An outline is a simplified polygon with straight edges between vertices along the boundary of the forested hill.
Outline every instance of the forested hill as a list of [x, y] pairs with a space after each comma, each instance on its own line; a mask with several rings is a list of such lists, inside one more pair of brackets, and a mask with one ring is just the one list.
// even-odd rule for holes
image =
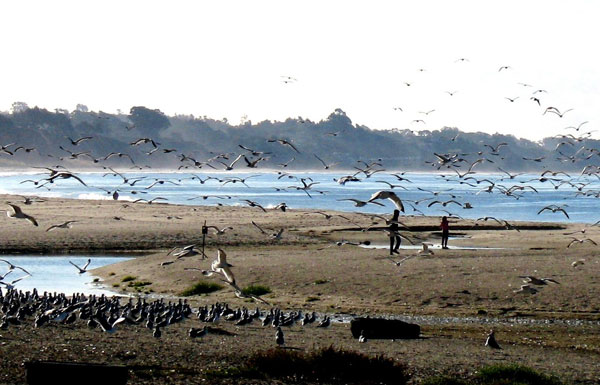
[[[80, 169], [110, 167], [125, 169], [133, 168], [206, 169], [223, 170], [242, 153], [259, 168], [323, 170], [327, 164], [329, 170], [350, 170], [361, 165], [357, 161], [371, 162], [376, 160], [388, 170], [419, 171], [436, 171], [440, 165], [436, 154], [452, 159], [452, 167], [464, 173], [476, 159], [488, 159], [475, 165], [477, 171], [531, 171], [548, 170], [581, 171], [586, 165], [598, 165], [599, 141], [577, 136], [579, 131], [566, 130], [564, 135], [535, 142], [506, 135], [462, 132], [455, 128], [444, 128], [440, 130], [414, 132], [410, 130], [378, 130], [355, 124], [342, 110], [336, 109], [326, 119], [316, 122], [300, 118], [290, 118], [282, 122], [262, 121], [231, 125], [226, 119], [218, 120], [188, 116], [167, 116], [158, 110], [141, 107], [132, 107], [129, 114], [111, 114], [90, 111], [81, 104], [72, 112], [65, 110], [50, 111], [21, 104], [13, 105], [13, 112], [0, 114], [0, 168], [20, 169], [31, 166], [61, 165]], [[237, 170], [250, 170], [243, 157], [232, 167]], [[144, 137], [153, 140], [154, 144], [148, 140], [133, 144]]]

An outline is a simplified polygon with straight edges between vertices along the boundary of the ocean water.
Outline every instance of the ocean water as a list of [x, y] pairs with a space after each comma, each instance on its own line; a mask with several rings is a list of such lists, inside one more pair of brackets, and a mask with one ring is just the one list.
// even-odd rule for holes
[[[36, 181], [45, 178], [47, 174], [4, 173], [0, 175], [0, 193], [83, 199], [112, 199], [113, 191], [118, 191], [119, 200], [165, 198], [155, 201], [176, 204], [218, 205], [231, 205], [246, 206], [244, 199], [253, 200], [268, 209], [284, 201], [291, 209], [328, 209], [341, 211], [385, 214], [393, 212], [394, 206], [390, 201], [378, 201], [385, 206], [370, 204], [363, 207], [355, 207], [353, 203], [343, 199], [357, 199], [365, 201], [377, 190], [391, 190], [385, 182], [397, 185], [393, 189], [405, 204], [405, 215], [424, 215], [441, 216], [450, 213], [465, 218], [475, 219], [489, 216], [509, 221], [514, 220], [590, 223], [600, 220], [600, 206], [595, 196], [582, 193], [600, 191], [600, 182], [598, 178], [586, 176], [569, 178], [562, 176], [555, 177], [576, 185], [562, 184], [558, 181], [539, 181], [540, 174], [524, 174], [511, 179], [504, 179], [502, 174], [474, 174], [478, 180], [486, 179], [497, 184], [492, 193], [484, 191], [490, 184], [486, 182], [467, 184], [454, 174], [407, 173], [401, 176], [411, 181], [399, 181], [392, 174], [378, 173], [357, 182], [348, 182], [344, 186], [334, 181], [348, 173], [296, 172], [288, 175], [271, 172], [243, 173], [232, 171], [216, 173], [127, 173], [123, 174], [130, 182], [139, 179], [133, 186], [126, 184], [121, 176], [98, 173], [81, 173], [77, 174], [87, 185], [68, 179], [41, 186], [28, 181]], [[519, 199], [501, 193], [499, 189], [510, 189], [514, 185], [525, 189], [516, 191]], [[561, 206], [568, 213], [569, 219], [563, 212], [546, 210], [538, 214], [540, 210], [549, 205]], [[467, 209], [453, 203], [429, 205], [436, 200], [443, 202], [453, 200], [464, 205], [468, 202], [473, 208]], [[303, 186], [301, 178], [314, 185], [306, 191], [296, 189]]]

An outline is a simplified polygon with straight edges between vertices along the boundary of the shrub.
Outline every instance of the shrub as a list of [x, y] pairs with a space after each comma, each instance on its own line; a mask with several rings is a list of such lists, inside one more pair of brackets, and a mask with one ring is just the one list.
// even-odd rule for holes
[[503, 365], [499, 364], [483, 367], [478, 373], [477, 378], [478, 382], [487, 385], [507, 385], [511, 384], [528, 385], [559, 385], [562, 383], [557, 378], [542, 374], [530, 368], [516, 364]]
[[314, 283], [315, 285], [319, 285], [324, 284], [329, 282], [328, 280], [324, 279], [317, 279]]
[[271, 293], [271, 289], [269, 287], [261, 285], [251, 285], [242, 289], [242, 293], [246, 295], [252, 295], [259, 296]]
[[302, 381], [311, 381], [317, 383], [339, 383], [350, 384], [354, 383], [367, 384], [406, 384], [409, 378], [406, 366], [395, 361], [381, 356], [373, 357], [360, 353], [328, 347], [309, 353], [276, 348], [256, 353], [249, 358], [244, 367], [231, 372], [252, 377], [267, 377], [285, 380]]
[[129, 275], [124, 277], [123, 277], [121, 281], [121, 282], [125, 282], [134, 281], [137, 277]]
[[210, 282], [206, 282], [200, 281], [189, 287], [180, 293], [181, 296], [191, 296], [196, 295], [207, 294], [219, 290], [224, 287], [220, 285], [215, 283]]

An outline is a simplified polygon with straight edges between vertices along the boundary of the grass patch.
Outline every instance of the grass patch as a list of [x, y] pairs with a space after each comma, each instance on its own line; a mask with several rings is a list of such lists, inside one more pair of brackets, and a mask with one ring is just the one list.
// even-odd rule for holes
[[312, 296], [308, 296], [310, 297], [307, 297], [305, 301], [308, 302], [313, 302], [318, 301], [321, 299], [318, 297]]
[[153, 284], [149, 281], [130, 281], [128, 285], [128, 287], [140, 288]]
[[100, 280], [100, 278], [94, 278], [93, 281], [93, 283], [98, 283]]
[[129, 275], [124, 277], [121, 280], [121, 282], [128, 282], [133, 281], [137, 279], [137, 277]]
[[391, 359], [380, 356], [373, 357], [360, 353], [328, 347], [309, 353], [300, 351], [275, 348], [253, 354], [241, 368], [229, 368], [214, 374], [223, 377], [229, 373], [234, 377], [266, 378], [277, 379], [283, 381], [349, 384], [406, 384], [409, 378], [407, 367]]
[[318, 285], [324, 284], [329, 282], [329, 280], [323, 279], [317, 279], [317, 280], [313, 282], [315, 283], [313, 284]]
[[474, 378], [467, 380], [455, 376], [442, 376], [429, 378], [422, 382], [422, 385], [562, 385], [563, 383], [557, 378], [540, 373], [530, 368], [516, 364], [499, 364], [484, 367], [480, 369]]
[[538, 372], [528, 367], [516, 364], [511, 364], [507, 365], [493, 365], [482, 368], [477, 375], [477, 382], [487, 385], [510, 385], [514, 384], [525, 385], [560, 385], [563, 383], [555, 377], [549, 376]]
[[111, 286], [114, 287], [120, 287], [120, 284], [119, 283], [115, 283]]
[[109, 276], [113, 276], [117, 274], [113, 272], [111, 272], [110, 271]]
[[259, 296], [271, 293], [271, 289], [269, 287], [262, 285], [251, 285], [242, 289], [242, 293], [246, 295], [252, 295]]
[[215, 283], [210, 282], [206, 282], [200, 281], [191, 286], [184, 290], [179, 294], [182, 296], [191, 296], [196, 295], [207, 294], [219, 290], [224, 287]]

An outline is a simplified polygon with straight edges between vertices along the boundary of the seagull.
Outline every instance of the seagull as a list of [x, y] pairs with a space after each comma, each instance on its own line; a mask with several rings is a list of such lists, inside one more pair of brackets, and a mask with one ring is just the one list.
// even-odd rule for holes
[[345, 199], [338, 199], [338, 201], [350, 201], [354, 202], [355, 207], [363, 207], [369, 203], [372, 203], [380, 206], [384, 206], [384, 205], [378, 202], [376, 202], [362, 201], [357, 199], [351, 198], [347, 198]]
[[274, 143], [272, 142], [276, 142], [282, 145], [286, 145], [290, 147], [295, 151], [298, 153], [300, 153], [298, 149], [290, 142], [284, 139], [268, 139], [267, 142]]
[[[244, 294], [241, 289], [236, 283], [234, 275], [230, 268], [230, 267], [234, 267], [226, 261], [226, 253], [222, 249], [218, 249], [217, 259], [212, 262], [210, 270], [201, 270], [201, 273], [205, 276], [211, 276], [215, 274], [219, 275], [223, 278], [222, 280], [233, 288], [235, 292], [235, 295], [239, 298], [250, 298], [259, 301], [263, 303], [268, 304], [265, 300], [258, 296], [250, 294]], [[185, 270], [200, 270], [193, 268], [189, 268]]]
[[58, 228], [62, 228], [66, 229], [67, 228], [71, 228], [73, 223], [79, 222], [77, 221], [66, 221], [66, 222], [59, 224], [53, 225], [47, 228], [46, 231], [47, 232], [51, 231]]
[[422, 245], [422, 249], [418, 251], [418, 254], [421, 255], [434, 255], [434, 252], [428, 248], [431, 246], [431, 244], [425, 243], [423, 241]]
[[29, 275], [31, 275], [31, 273], [19, 266], [13, 264], [9, 261], [4, 259], [0, 259], [0, 261], [4, 262], [9, 265], [9, 271], [14, 271], [12, 270], [18, 269]]
[[234, 228], [230, 226], [220, 229], [216, 226], [207, 226], [207, 228], [211, 228], [214, 229], [216, 235], [223, 235], [226, 231], [231, 230]]
[[539, 215], [541, 213], [546, 210], [549, 210], [553, 212], [553, 213], [557, 212], [561, 212], [569, 219], [570, 219], [568, 214], [567, 213], [562, 207], [554, 205], [549, 205], [539, 210], [537, 214]]
[[82, 267], [80, 267], [72, 262], [73, 261], [69, 261], [70, 265], [71, 264], [79, 270], [79, 274], [82, 274], [87, 272], [87, 268], [91, 262], [91, 259], [88, 258], [86, 264]]
[[246, 199], [241, 200], [245, 202], [251, 207], [256, 207], [260, 209], [264, 212], [267, 212], [265, 208], [256, 202]]
[[525, 283], [537, 285], [547, 285], [548, 281], [549, 282], [557, 284], [561, 284], [559, 282], [553, 279], [547, 278], [537, 278], [534, 276], [519, 276], [519, 278], [524, 278], [523, 282]]
[[580, 239], [573, 237], [569, 237], [573, 240], [567, 245], [567, 249], [568, 248], [575, 243], [583, 244], [585, 242], [589, 242], [595, 245], [597, 245], [597, 243], [591, 239], [586, 238], [582, 239]]
[[108, 321], [104, 316], [97, 314], [91, 317], [91, 319], [95, 320], [99, 325], [100, 327], [104, 332], [113, 333], [117, 330], [116, 326], [126, 321], [127, 320], [125, 317], [121, 317], [116, 320], [111, 324]]
[[533, 287], [532, 287], [529, 285], [521, 285], [520, 289], [515, 290], [512, 292], [516, 293], [535, 294], [539, 291]]
[[72, 138], [68, 137], [67, 137], [70, 141], [72, 145], [76, 146], [80, 144], [82, 142], [86, 140], [89, 140], [94, 138], [90, 136], [85, 136], [87, 137], [82, 137], [78, 139], [74, 140]]
[[388, 199], [393, 202], [397, 209], [401, 211], [402, 212], [404, 212], [404, 208], [403, 204], [401, 200], [394, 192], [390, 191], [381, 190], [373, 194], [372, 195], [368, 201], [368, 202], [373, 203], [375, 203], [374, 200], [379, 199]]
[[485, 344], [485, 346], [487, 346], [494, 349], [502, 349], [498, 343], [497, 342], [494, 335], [494, 330], [491, 330], [487, 337]]
[[284, 335], [282, 330], [280, 326], [278, 326], [277, 329], [275, 336], [275, 339], [278, 346], [283, 346], [284, 344]]
[[585, 261], [584, 259], [581, 259], [577, 260], [571, 263], [571, 266], [575, 268], [576, 267], [580, 265], [583, 265]]
[[8, 203], [8, 205], [13, 209], [11, 210], [7, 210], [7, 216], [11, 218], [24, 219], [28, 220], [31, 223], [35, 226], [39, 226], [35, 218], [27, 214], [23, 213], [20, 207], [16, 205]]
[[8, 282], [0, 281], [0, 284], [4, 285], [7, 290], [10, 290], [15, 289], [15, 284], [23, 279], [24, 279], [30, 276], [31, 275], [26, 275], [28, 276], [21, 277], [14, 280], [9, 283]]

